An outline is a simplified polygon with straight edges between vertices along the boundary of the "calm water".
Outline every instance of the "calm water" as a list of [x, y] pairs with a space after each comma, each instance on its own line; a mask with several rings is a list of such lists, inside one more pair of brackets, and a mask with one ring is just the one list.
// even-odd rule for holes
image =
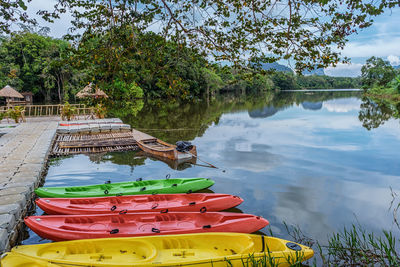
[[[389, 207], [392, 199], [390, 187], [400, 194], [400, 166], [399, 162], [400, 136], [399, 111], [390, 107], [378, 105], [361, 97], [361, 92], [286, 92], [255, 97], [227, 97], [207, 103], [207, 101], [183, 104], [178, 102], [166, 104], [161, 101], [146, 103], [136, 116], [125, 114], [125, 121], [135, 127], [169, 142], [180, 140], [190, 140], [197, 146], [199, 158], [220, 167], [216, 169], [190, 165], [171, 166], [163, 162], [144, 157], [135, 152], [101, 154], [90, 156], [82, 155], [58, 159], [52, 162], [46, 178], [45, 186], [60, 186], [102, 183], [109, 179], [113, 182], [126, 181], [140, 177], [162, 179], [167, 173], [174, 177], [211, 177], [217, 182], [209, 189], [214, 192], [234, 194], [242, 197], [244, 201], [236, 211], [260, 215], [268, 219], [275, 235], [284, 238], [289, 238], [283, 223], [299, 226], [306, 235], [323, 242], [329, 234], [353, 223], [359, 223], [371, 231], [396, 230]], [[24, 244], [46, 242], [30, 231]], [[40, 209], [35, 214], [43, 214]], [[267, 233], [267, 228], [261, 231]]]

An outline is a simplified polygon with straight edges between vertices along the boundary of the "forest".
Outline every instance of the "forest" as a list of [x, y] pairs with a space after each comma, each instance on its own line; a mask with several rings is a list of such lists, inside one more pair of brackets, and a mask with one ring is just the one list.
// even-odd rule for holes
[[[1, 2], [0, 23], [0, 86], [10, 85], [21, 91], [33, 92], [36, 103], [75, 101], [75, 94], [91, 82], [108, 94], [110, 104], [130, 102], [139, 98], [169, 98], [192, 99], [232, 91], [251, 93], [271, 90], [360, 88], [360, 78], [345, 78], [300, 74], [315, 69], [321, 69], [341, 63], [347, 63], [351, 60], [341, 56], [339, 52], [348, 41], [347, 37], [371, 25], [374, 17], [395, 6], [395, 2], [382, 0], [372, 5], [359, 0], [340, 3], [333, 1], [305, 1], [297, 3], [290, 1], [278, 4], [274, 1], [233, 0], [215, 1], [188, 1], [90, 0], [58, 0], [35, 14], [48, 23], [56, 23], [62, 15], [68, 13], [71, 18], [71, 26], [61, 40], [49, 36], [49, 28], [44, 27], [27, 12], [30, 1], [10, 0]], [[265, 70], [263, 64], [292, 61], [293, 70], [284, 72]]]
[[[57, 39], [25, 29], [25, 31], [15, 32], [8, 36], [2, 36], [0, 46], [0, 86], [10, 85], [20, 91], [33, 93], [36, 102], [50, 102], [61, 103], [67, 101], [75, 101], [75, 94], [90, 82], [94, 82], [115, 101], [128, 100], [145, 96], [151, 98], [166, 98], [175, 97], [183, 99], [198, 98], [203, 96], [207, 93], [211, 94], [237, 91], [249, 93], [271, 90], [358, 88], [360, 84], [358, 78], [335, 77], [311, 75], [307, 76], [297, 75], [292, 72], [270, 71], [265, 71], [258, 73], [246, 72], [227, 65], [223, 66], [210, 62], [205, 55], [201, 54], [198, 50], [187, 47], [181, 47], [173, 41], [167, 41], [157, 34], [153, 33], [142, 33], [134, 47], [120, 48], [111, 54], [104, 48], [109, 37], [107, 33], [101, 36], [89, 36], [76, 47], [66, 40]], [[131, 34], [127, 28], [126, 37]]]

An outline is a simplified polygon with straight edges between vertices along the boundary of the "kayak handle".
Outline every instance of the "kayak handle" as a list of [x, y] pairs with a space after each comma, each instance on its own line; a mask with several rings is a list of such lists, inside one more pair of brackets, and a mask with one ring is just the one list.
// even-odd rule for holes
[[169, 177], [172, 175], [168, 174], [167, 173], [166, 177], [167, 180], [171, 178]]
[[146, 189], [146, 187], [144, 187], [139, 190], [141, 191], [145, 191]]
[[112, 229], [110, 232], [110, 234], [114, 234], [119, 233], [119, 229]]
[[152, 228], [152, 232], [156, 233], [160, 233], [160, 230], [156, 228]]
[[205, 225], [201, 228], [206, 229], [210, 229], [211, 227], [211, 225]]
[[175, 184], [172, 184], [172, 187], [176, 187], [177, 186], [176, 182]]
[[152, 192], [152, 195], [157, 195], [159, 193], [155, 192]]
[[168, 209], [163, 209], [165, 210], [161, 210], [160, 213], [168, 213]]
[[116, 194], [117, 198], [118, 196], [122, 196], [124, 194], [120, 193], [118, 193]]
[[115, 205], [111, 207], [111, 211], [117, 210], [116, 209], [117, 207]]
[[191, 189], [187, 191], [186, 194], [191, 194], [193, 191]]
[[109, 194], [109, 192], [106, 188], [106, 190], [104, 190], [104, 194]]
[[200, 213], [204, 213], [208, 210], [207, 209], [205, 206], [200, 209]]
[[118, 213], [122, 215], [123, 214], [125, 214], [129, 211], [126, 209], [122, 210]]
[[111, 182], [112, 181], [109, 180], [105, 181], [105, 184], [111, 184]]
[[192, 206], [196, 204], [196, 202], [191, 202], [190, 201], [189, 206]]
[[150, 208], [153, 209], [154, 209], [158, 207], [159, 205], [160, 204], [157, 203], [153, 204], [154, 205]]
[[142, 181], [144, 179], [142, 178], [137, 178], [136, 181]]

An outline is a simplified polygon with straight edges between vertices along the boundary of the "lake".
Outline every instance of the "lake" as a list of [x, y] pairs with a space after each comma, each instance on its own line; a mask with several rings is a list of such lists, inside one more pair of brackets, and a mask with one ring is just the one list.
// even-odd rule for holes
[[[324, 243], [328, 235], [354, 223], [359, 223], [369, 231], [379, 232], [384, 229], [397, 231], [390, 206], [392, 200], [391, 189], [400, 194], [400, 130], [399, 111], [387, 106], [382, 106], [362, 97], [361, 91], [318, 91], [269, 93], [258, 96], [226, 96], [211, 100], [186, 103], [157, 100], [139, 103], [139, 107], [132, 111], [136, 116], [129, 114], [129, 109], [115, 112], [134, 127], [173, 144], [179, 140], [188, 140], [196, 145], [199, 158], [218, 167], [218, 169], [188, 164], [177, 166], [143, 156], [140, 152], [128, 152], [73, 156], [52, 160], [46, 177], [45, 186], [67, 186], [102, 183], [107, 180], [114, 182], [127, 181], [141, 177], [145, 179], [163, 179], [168, 173], [173, 177], [205, 177], [215, 179], [215, 184], [208, 191], [238, 195], [245, 201], [233, 211], [259, 215], [269, 220], [272, 232], [279, 237], [292, 239], [285, 229], [285, 224], [298, 226], [306, 236]], [[29, 230], [25, 244], [47, 242]], [[268, 228], [264, 228], [261, 232], [269, 234]], [[198, 160], [199, 165], [208, 165]], [[43, 214], [38, 208], [36, 214]]]

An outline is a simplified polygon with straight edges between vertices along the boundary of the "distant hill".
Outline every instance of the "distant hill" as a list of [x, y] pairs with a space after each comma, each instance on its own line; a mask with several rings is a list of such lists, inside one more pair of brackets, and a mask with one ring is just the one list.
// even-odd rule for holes
[[274, 63], [261, 63], [261, 68], [265, 70], [273, 70], [285, 72], [289, 72], [293, 73], [292, 69], [291, 69], [288, 67], [280, 64], [276, 62], [272, 62]]
[[311, 110], [319, 110], [321, 109], [323, 104], [321, 103], [323, 102], [308, 102], [306, 101], [301, 104], [304, 109]]
[[324, 70], [325, 69], [320, 68], [316, 68], [310, 71], [311, 70], [304, 70], [302, 74], [307, 76], [308, 75], [314, 75], [323, 76], [325, 75]]
[[276, 108], [272, 106], [267, 106], [263, 108], [251, 111], [248, 112], [250, 117], [253, 118], [266, 118], [272, 116], [278, 112], [279, 110]]

